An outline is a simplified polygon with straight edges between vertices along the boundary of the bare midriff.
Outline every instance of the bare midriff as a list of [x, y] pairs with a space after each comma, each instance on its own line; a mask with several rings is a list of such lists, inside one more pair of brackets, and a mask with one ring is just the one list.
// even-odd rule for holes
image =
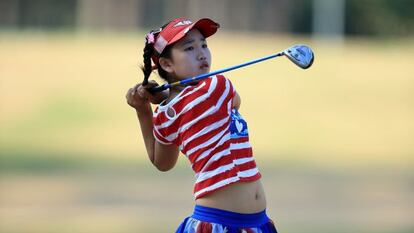
[[237, 182], [229, 185], [221, 189], [215, 191], [207, 195], [196, 200], [196, 204], [208, 207], [216, 208], [229, 211], [240, 213], [257, 213], [264, 210], [266, 207], [266, 200], [262, 184], [260, 179], [255, 181], [249, 182]]

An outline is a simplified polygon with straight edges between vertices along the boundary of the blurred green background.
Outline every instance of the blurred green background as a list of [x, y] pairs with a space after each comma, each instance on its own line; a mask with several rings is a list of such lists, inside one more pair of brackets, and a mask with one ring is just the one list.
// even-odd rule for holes
[[297, 43], [308, 43], [316, 53], [314, 66], [306, 71], [297, 68], [284, 58], [279, 58], [227, 73], [242, 97], [241, 111], [249, 124], [250, 135], [257, 162], [262, 174], [268, 201], [268, 213], [275, 221], [280, 232], [358, 232], [403, 233], [414, 232], [414, 98], [414, 74], [412, 69], [414, 57], [414, 5], [412, 0], [357, 1], [353, 0], [259, 0], [205, 1], [173, 0], [67, 0], [63, 1], [41, 0], [0, 0], [0, 231], [9, 233], [26, 232], [109, 232], [173, 232], [183, 218], [192, 213], [193, 203], [192, 187], [194, 178], [188, 162], [182, 156], [175, 169], [166, 173], [159, 172], [148, 162], [135, 113], [125, 102], [126, 90], [142, 79], [140, 69], [145, 32], [175, 17], [187, 16], [193, 19], [210, 16], [222, 25], [222, 29], [209, 40], [214, 70], [271, 54]]

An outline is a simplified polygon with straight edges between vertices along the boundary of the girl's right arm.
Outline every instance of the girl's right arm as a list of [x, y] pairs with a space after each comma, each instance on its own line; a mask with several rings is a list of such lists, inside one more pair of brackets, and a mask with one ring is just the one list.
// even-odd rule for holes
[[152, 95], [146, 90], [154, 85], [152, 83], [144, 88], [141, 84], [138, 84], [127, 92], [126, 98], [128, 103], [131, 107], [135, 108], [139, 122], [147, 153], [150, 160], [157, 169], [161, 171], [167, 171], [174, 167], [178, 158], [179, 150], [177, 146], [173, 145], [164, 145], [155, 140], [153, 133], [152, 110], [150, 102], [155, 103], [160, 102], [166, 97], [166, 93], [161, 93], [156, 95]]

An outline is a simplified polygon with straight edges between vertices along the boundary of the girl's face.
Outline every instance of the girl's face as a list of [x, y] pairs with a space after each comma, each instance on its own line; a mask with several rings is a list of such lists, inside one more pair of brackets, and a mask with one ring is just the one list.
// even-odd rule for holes
[[171, 59], [166, 59], [166, 70], [170, 75], [172, 79], [180, 80], [191, 77], [210, 72], [211, 60], [211, 56], [209, 48], [207, 47], [207, 43], [203, 35], [197, 29], [193, 29], [187, 33], [186, 36], [173, 45], [171, 52]]

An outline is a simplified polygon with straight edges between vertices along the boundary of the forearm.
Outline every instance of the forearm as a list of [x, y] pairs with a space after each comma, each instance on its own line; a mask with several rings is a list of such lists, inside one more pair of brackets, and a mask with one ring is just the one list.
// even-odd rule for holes
[[149, 103], [145, 108], [138, 110], [136, 110], [137, 116], [140, 123], [141, 132], [143, 137], [145, 146], [149, 159], [154, 163], [155, 140], [153, 133], [152, 113], [152, 109]]

